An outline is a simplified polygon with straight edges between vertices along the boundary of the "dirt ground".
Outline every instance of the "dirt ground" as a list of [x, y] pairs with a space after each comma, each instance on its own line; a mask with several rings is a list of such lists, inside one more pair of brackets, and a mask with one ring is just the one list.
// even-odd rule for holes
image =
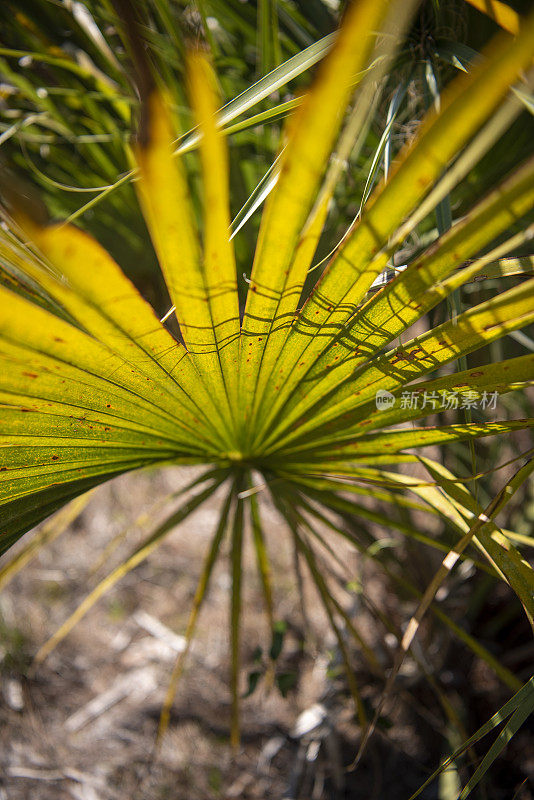
[[[216, 800], [222, 798], [288, 798], [376, 800], [407, 800], [443, 755], [443, 712], [410, 659], [399, 680], [399, 701], [388, 712], [357, 772], [345, 772], [357, 750], [359, 732], [341, 680], [335, 676], [336, 643], [316, 599], [305, 584], [311, 640], [304, 649], [299, 594], [292, 574], [293, 558], [289, 537], [273, 511], [263, 509], [269, 528], [269, 548], [275, 574], [277, 617], [291, 621], [280, 660], [281, 668], [298, 675], [297, 685], [285, 697], [262, 686], [242, 702], [242, 746], [236, 755], [229, 746], [228, 633], [230, 578], [227, 562], [218, 564], [187, 667], [174, 704], [168, 733], [155, 760], [153, 750], [160, 709], [185, 627], [203, 557], [217, 522], [217, 498], [199, 509], [148, 558], [99, 601], [41, 666], [33, 670], [30, 663], [36, 652], [104, 573], [142, 539], [142, 531], [131, 524], [147, 506], [193, 479], [193, 470], [171, 468], [156, 472], [124, 476], [99, 489], [79, 519], [52, 544], [45, 546], [0, 595], [0, 650], [2, 689], [0, 708], [0, 800]], [[465, 702], [465, 686], [478, 686], [462, 722], [471, 733], [508, 698], [483, 663], [471, 658], [445, 635], [432, 633], [429, 650], [420, 656], [452, 695]], [[528, 727], [514, 739], [506, 758], [480, 796], [486, 800], [531, 800], [533, 796], [534, 749]], [[243, 691], [258, 646], [269, 647], [261, 591], [251, 551], [245, 557], [243, 653]], [[388, 595], [378, 576], [347, 549], [340, 553], [349, 573], [364, 582], [370, 598], [387, 611], [406, 619], [413, 608]], [[362, 606], [352, 609], [383, 666], [389, 665], [388, 640]], [[365, 703], [375, 703], [381, 685], [366, 669], [356, 651], [354, 663]], [[107, 543], [125, 527], [130, 533], [96, 573], [91, 573]], [[421, 795], [427, 800], [449, 798], [442, 781]], [[318, 733], [303, 738], [299, 735], [312, 717], [322, 720]]]

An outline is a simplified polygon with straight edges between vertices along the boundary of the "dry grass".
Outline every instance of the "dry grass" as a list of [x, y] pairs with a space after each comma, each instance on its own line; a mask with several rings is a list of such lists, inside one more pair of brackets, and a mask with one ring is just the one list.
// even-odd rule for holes
[[[234, 758], [228, 744], [229, 710], [227, 632], [230, 579], [224, 560], [217, 566], [196, 641], [173, 710], [170, 727], [157, 760], [152, 763], [152, 750], [159, 711], [175, 655], [172, 638], [147, 631], [154, 617], [174, 632], [183, 632], [202, 559], [217, 518], [217, 499], [198, 511], [166, 540], [155, 554], [120, 583], [84, 619], [35, 674], [27, 676], [31, 656], [82, 598], [90, 569], [108, 541], [158, 497], [192, 480], [193, 471], [169, 469], [159, 472], [123, 476], [100, 489], [78, 522], [51, 546], [44, 549], [0, 597], [4, 704], [0, 711], [0, 798], [10, 800], [132, 800], [294, 797], [304, 750], [291, 735], [300, 713], [319, 701], [327, 707], [334, 731], [332, 740], [344, 764], [351, 762], [359, 735], [341, 683], [326, 674], [334, 649], [332, 635], [310, 585], [306, 583], [309, 635], [307, 648], [300, 646], [305, 632], [292, 573], [293, 555], [283, 528], [273, 511], [264, 510], [276, 580], [278, 616], [293, 621], [281, 657], [281, 668], [297, 671], [299, 684], [285, 699], [261, 687], [243, 703], [243, 745]], [[314, 762], [300, 790], [302, 797], [311, 797], [315, 780], [316, 798], [404, 799], [410, 795], [442, 753], [443, 714], [411, 661], [399, 682], [400, 700], [387, 714], [389, 728], [378, 733], [358, 774], [340, 775], [345, 787], [335, 791], [336, 768], [331, 754]], [[500, 696], [497, 684], [479, 662], [453, 664], [463, 653], [443, 634], [429, 628], [424, 642], [426, 663], [455, 684], [475, 670], [478, 696], [465, 711], [469, 728], [474, 708], [484, 722]], [[244, 664], [250, 668], [253, 649], [268, 642], [260, 589], [251, 549], [245, 557]], [[349, 551], [339, 553], [349, 574], [365, 582], [366, 595], [400, 623], [412, 610], [390, 592], [373, 565], [365, 566]], [[353, 610], [360, 626], [384, 665], [389, 664], [389, 643], [360, 602]], [[353, 661], [366, 699], [374, 703], [381, 688], [356, 652]], [[134, 529], [112, 558], [117, 561], [142, 534]], [[508, 785], [519, 787], [521, 774], [514, 765]], [[513, 743], [512, 761], [526, 742], [524, 734]], [[527, 770], [534, 757], [524, 752], [517, 759]], [[527, 800], [533, 796], [526, 783], [515, 798]], [[513, 798], [513, 794], [489, 793], [488, 798]]]

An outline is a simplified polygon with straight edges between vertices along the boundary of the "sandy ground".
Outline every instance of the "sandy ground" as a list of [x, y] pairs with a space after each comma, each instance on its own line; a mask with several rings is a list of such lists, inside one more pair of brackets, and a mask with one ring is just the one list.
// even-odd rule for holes
[[[140, 541], [144, 533], [130, 523], [159, 497], [176, 490], [194, 477], [194, 471], [170, 468], [162, 471], [124, 476], [99, 489], [79, 519], [52, 544], [43, 548], [0, 596], [0, 653], [2, 661], [2, 702], [0, 708], [0, 800], [209, 800], [213, 798], [354, 798], [358, 800], [407, 800], [442, 754], [443, 715], [430, 690], [422, 687], [413, 662], [409, 662], [399, 685], [401, 702], [391, 709], [357, 773], [346, 773], [342, 765], [349, 764], [357, 749], [359, 732], [341, 681], [331, 676], [335, 641], [310, 587], [305, 583], [310, 643], [302, 648], [303, 626], [298, 592], [292, 574], [293, 555], [288, 535], [273, 511], [264, 509], [275, 576], [278, 617], [292, 621], [278, 667], [298, 674], [298, 683], [286, 698], [261, 686], [242, 703], [243, 733], [241, 750], [234, 755], [229, 747], [228, 634], [230, 576], [226, 560], [218, 564], [187, 667], [173, 707], [170, 726], [157, 758], [152, 759], [159, 712], [184, 629], [203, 557], [218, 519], [218, 498], [209, 501], [166, 539], [158, 549], [105, 596], [36, 671], [30, 669], [34, 653], [77, 605], [91, 586]], [[498, 707], [499, 691], [484, 665], [451, 646], [448, 635], [432, 633], [424, 659], [442, 678], [448, 672], [452, 695], [462, 696], [462, 685], [474, 678], [481, 688], [472, 704], [482, 723]], [[261, 593], [250, 545], [245, 554], [243, 657], [243, 691], [258, 646], [269, 647]], [[506, 775], [482, 796], [487, 800], [530, 800], [534, 795], [527, 776], [534, 759], [527, 732], [514, 740]], [[390, 614], [407, 618], [411, 607], [388, 595], [380, 579], [347, 549], [339, 552], [349, 574], [365, 582], [368, 595]], [[300, 714], [320, 702], [327, 711], [319, 746], [295, 736]], [[352, 608], [361, 627], [385, 667], [388, 663], [387, 639], [362, 607]], [[358, 652], [352, 653], [365, 702], [375, 702], [380, 685], [366, 669]], [[107, 543], [125, 528], [130, 530], [126, 538], [95, 574], [91, 573]], [[435, 787], [422, 797], [439, 798]], [[474, 720], [464, 719], [470, 732]]]

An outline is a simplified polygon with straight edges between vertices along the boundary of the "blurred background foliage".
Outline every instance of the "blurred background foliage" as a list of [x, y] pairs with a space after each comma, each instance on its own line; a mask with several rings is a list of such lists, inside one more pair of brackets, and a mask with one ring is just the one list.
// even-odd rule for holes
[[[120, 25], [110, 0], [25, 0], [5, 0], [1, 6], [0, 87], [0, 155], [23, 177], [37, 185], [54, 218], [74, 217], [78, 224], [90, 231], [113, 255], [162, 315], [169, 306], [130, 180], [127, 148], [138, 117], [138, 98], [132, 84], [129, 60], [120, 36]], [[134, 5], [138, 11], [139, 30], [157, 70], [173, 98], [179, 129], [186, 133], [192, 126], [184, 77], [184, 50], [187, 41], [204, 42], [212, 52], [224, 103], [229, 103], [265, 76], [319, 41], [323, 52], [342, 15], [345, 3], [334, 0], [191, 0], [142, 0]], [[411, 138], [425, 110], [458, 69], [464, 69], [497, 30], [494, 22], [462, 0], [425, 0], [379, 94], [360, 155], [347, 163], [345, 178], [338, 187], [318, 253], [318, 262], [330, 252], [357, 214], [365, 195], [406, 139]], [[282, 82], [262, 98], [259, 91], [250, 108], [229, 123], [232, 213], [237, 218], [259, 195], [258, 185], [273, 163], [283, 137], [284, 120], [302, 89], [309, 84], [314, 63], [298, 75], [282, 73]], [[456, 218], [530, 150], [534, 128], [527, 109], [450, 198], [452, 217]], [[248, 275], [260, 214], [255, 212], [235, 235], [239, 274]], [[200, 212], [198, 166], [194, 153], [186, 156], [191, 185]], [[422, 223], [417, 235], [428, 241], [435, 223], [430, 217]], [[511, 3], [519, 12], [526, 11], [529, 1]], [[421, 242], [408, 243], [412, 250]]]

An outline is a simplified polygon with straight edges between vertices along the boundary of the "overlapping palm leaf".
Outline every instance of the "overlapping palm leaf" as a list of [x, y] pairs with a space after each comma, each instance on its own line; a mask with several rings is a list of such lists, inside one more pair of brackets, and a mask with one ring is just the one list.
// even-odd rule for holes
[[[201, 222], [195, 215], [186, 172], [175, 150], [176, 130], [165, 92], [154, 82], [144, 101], [143, 121], [133, 153], [137, 175], [135, 187], [180, 327], [180, 342], [163, 324], [108, 253], [91, 237], [69, 223], [47, 223], [36, 199], [6, 176], [6, 203], [1, 237], [2, 279], [0, 286], [0, 396], [2, 431], [0, 455], [1, 551], [6, 551], [21, 535], [70, 500], [117, 474], [155, 464], [208, 464], [195, 485], [202, 488], [137, 547], [128, 561], [108, 576], [51, 644], [55, 644], [90, 605], [125, 573], [145, 558], [168, 532], [223, 484], [228, 495], [206, 564], [189, 627], [191, 635], [224, 535], [230, 535], [233, 583], [231, 610], [233, 733], [237, 734], [241, 550], [249, 516], [269, 618], [273, 619], [271, 578], [257, 493], [268, 490], [316, 584], [349, 666], [337, 620], [340, 608], [329, 594], [317, 553], [330, 544], [315, 530], [314, 513], [331, 526], [330, 511], [338, 517], [333, 529], [366, 550], [345, 525], [348, 517], [379, 520], [408, 535], [422, 536], [405, 525], [395, 511], [410, 504], [446, 520], [451, 529], [466, 537], [479, 510], [476, 500], [436, 463], [424, 459], [429, 481], [408, 478], [409, 464], [418, 461], [417, 448], [498, 435], [534, 426], [534, 419], [479, 421], [406, 429], [405, 424], [432, 413], [434, 406], [403, 406], [399, 401], [406, 387], [419, 398], [512, 391], [534, 383], [534, 356], [528, 355], [449, 375], [435, 372], [493, 341], [534, 322], [534, 279], [519, 275], [516, 285], [433, 329], [395, 345], [394, 341], [451, 293], [533, 237], [534, 160], [528, 160], [376, 294], [368, 292], [424, 213], [432, 210], [520, 114], [521, 106], [511, 88], [527, 79], [534, 55], [534, 15], [523, 20], [516, 38], [502, 33], [469, 73], [458, 75], [443, 94], [440, 111], [432, 110], [374, 193], [307, 298], [300, 298], [333, 189], [329, 158], [339, 138], [345, 148], [358, 140], [353, 113], [369, 103], [377, 73], [365, 71], [375, 58], [387, 65], [392, 50], [374, 32], [408, 25], [413, 3], [361, 0], [350, 5], [331, 51], [288, 126], [286, 143], [276, 167], [279, 177], [263, 214], [243, 318], [240, 313], [230, 221], [227, 159], [223, 135], [216, 124], [217, 99], [214, 76], [206, 56], [195, 52], [188, 60], [190, 100], [198, 129], [204, 212]], [[497, 572], [513, 586], [531, 616], [531, 570], [509, 537], [489, 523], [472, 538], [486, 569]], [[388, 505], [388, 515], [358, 502], [358, 493]], [[396, 400], [389, 410], [377, 409], [375, 398], [380, 389]], [[363, 723], [366, 717], [353, 678], [350, 685]], [[425, 542], [447, 552], [448, 545], [425, 536]], [[517, 689], [513, 676], [497, 667], [501, 676]], [[463, 640], [480, 654], [480, 647], [466, 634]]]

